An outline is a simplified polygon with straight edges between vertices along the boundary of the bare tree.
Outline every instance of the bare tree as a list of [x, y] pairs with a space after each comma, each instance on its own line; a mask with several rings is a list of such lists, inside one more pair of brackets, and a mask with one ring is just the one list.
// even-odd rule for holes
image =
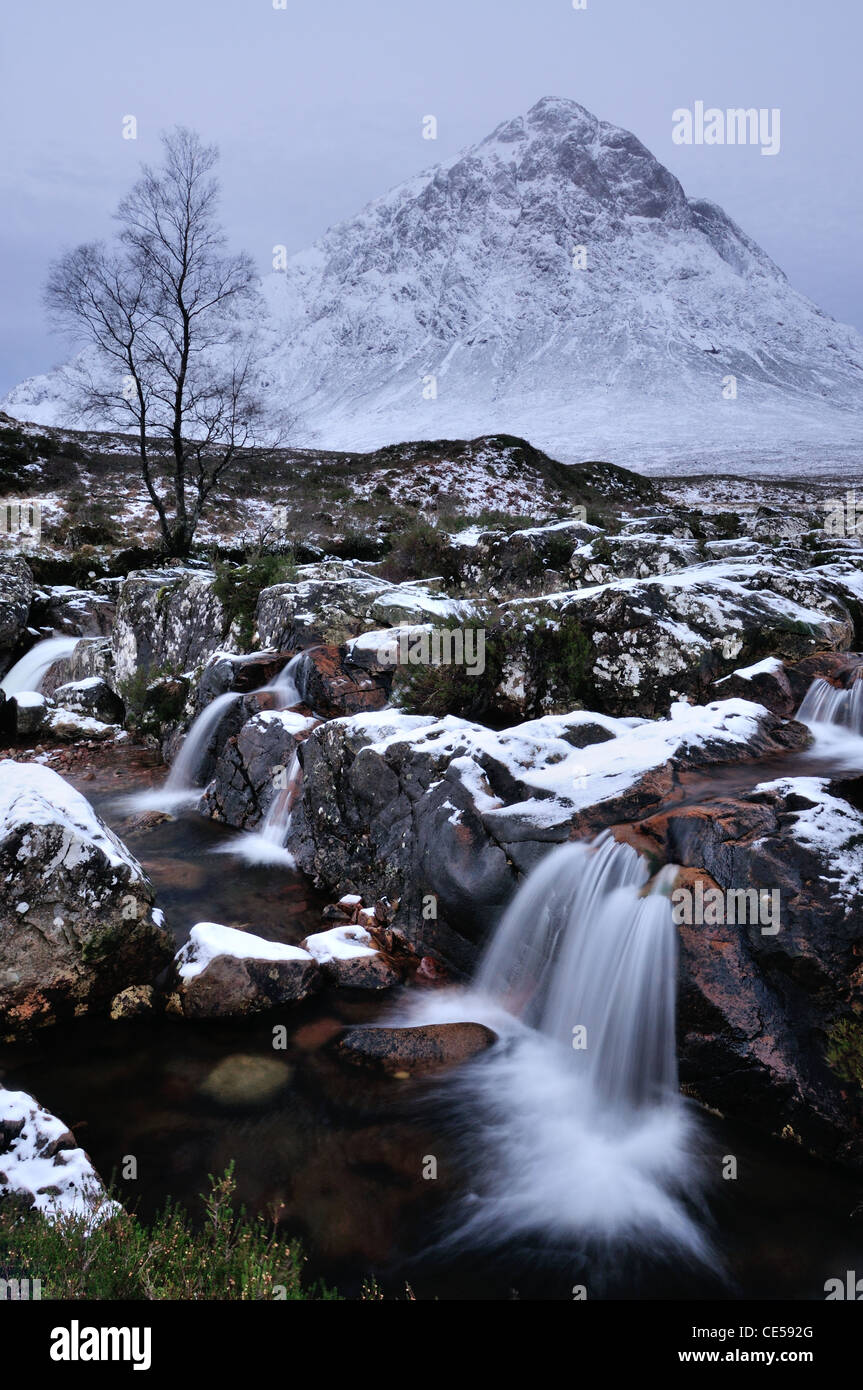
[[250, 325], [258, 316], [257, 276], [249, 256], [225, 254], [226, 239], [217, 217], [219, 186], [212, 172], [218, 158], [217, 149], [183, 126], [163, 136], [164, 158], [158, 170], [145, 165], [140, 178], [114, 214], [121, 228], [115, 244], [89, 243], [64, 254], [50, 269], [44, 299], [54, 323], [89, 348], [71, 370], [81, 417], [135, 434], [143, 481], [158, 516], [165, 551], [174, 557], [188, 554], [204, 507], [221, 477], [249, 451], [265, 444], [263, 400], [257, 385], [258, 339]]

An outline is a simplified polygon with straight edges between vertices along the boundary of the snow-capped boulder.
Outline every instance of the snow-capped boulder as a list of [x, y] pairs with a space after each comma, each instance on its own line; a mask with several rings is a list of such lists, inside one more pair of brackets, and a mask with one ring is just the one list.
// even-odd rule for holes
[[124, 705], [102, 677], [92, 676], [55, 687], [53, 694], [54, 701], [65, 710], [97, 720], [105, 724], [122, 724], [124, 716]]
[[364, 900], [400, 900], [397, 922], [417, 949], [442, 951], [458, 964], [471, 958], [466, 942], [478, 942], [510, 898], [520, 874], [529, 870], [554, 843], [585, 836], [664, 806], [674, 796], [678, 771], [803, 746], [810, 737], [802, 725], [786, 724], [751, 702], [731, 700], [700, 708], [678, 703], [664, 722], [622, 721], [586, 712], [540, 719], [498, 732], [450, 716], [440, 720], [388, 711], [328, 722], [316, 729], [300, 748], [304, 791], [292, 819], [291, 847], [300, 867], [327, 884], [361, 894]]
[[89, 1222], [104, 1219], [117, 1209], [117, 1204], [108, 1199], [103, 1185], [86, 1154], [63, 1122], [41, 1107], [33, 1097], [22, 1091], [7, 1090], [0, 1083], [0, 1206], [5, 1198], [12, 1198], [37, 1211], [50, 1220], [60, 1216], [80, 1217]]
[[150, 982], [172, 954], [170, 938], [162, 925], [162, 914], [153, 908], [153, 893], [141, 867], [120, 840], [104, 824], [84, 797], [53, 771], [36, 763], [0, 762], [0, 881], [4, 887], [0, 904], [0, 1034], [6, 1035], [96, 1009], [128, 984]]
[[327, 980], [340, 987], [376, 991], [389, 988], [400, 982], [401, 974], [394, 964], [380, 951], [369, 931], [357, 924], [348, 924], [311, 935], [302, 942], [302, 946], [317, 962]]
[[314, 642], [340, 643], [374, 625], [369, 616], [372, 603], [381, 594], [393, 587], [388, 581], [368, 575], [350, 563], [338, 565], [300, 567], [298, 581], [275, 585], [263, 590], [258, 598], [255, 620], [260, 646], [282, 650], [294, 649]]
[[95, 589], [81, 589], [66, 585], [57, 585], [34, 593], [33, 617], [38, 625], [49, 627], [58, 633], [92, 638], [109, 635], [113, 623], [116, 605], [113, 596]]
[[591, 538], [574, 550], [569, 563], [568, 574], [575, 584], [589, 586], [603, 584], [622, 578], [636, 578], [641, 579], [668, 574], [698, 563], [701, 550], [699, 542], [692, 540], [683, 540], [672, 536], [648, 534], [616, 537], [604, 536]]
[[80, 712], [62, 707], [58, 707], [50, 710], [44, 722], [44, 730], [52, 738], [62, 742], [75, 743], [86, 741], [106, 742], [126, 736], [119, 724], [109, 724]]
[[308, 952], [298, 947], [269, 941], [249, 933], [214, 923], [198, 923], [192, 930], [189, 940], [177, 955], [175, 961], [176, 993], [183, 1016], [196, 1019], [237, 1017], [261, 1012], [288, 1002], [298, 1002], [319, 987], [321, 982], [318, 964]]
[[116, 682], [111, 641], [109, 637], [81, 638], [70, 655], [54, 662], [42, 680], [41, 687], [44, 693], [51, 696], [59, 686], [97, 677], [105, 682], [111, 689], [115, 689]]
[[[847, 650], [854, 641], [855, 623], [835, 584], [816, 571], [796, 571], [739, 562], [688, 567], [650, 580], [627, 579], [544, 597], [541, 611], [577, 621], [593, 646], [592, 680], [597, 707], [611, 714], [657, 715], [676, 696], [684, 693], [696, 699], [710, 698], [718, 678], [770, 656], [795, 662], [820, 650]], [[506, 607], [527, 625], [531, 620], [532, 600], [514, 600]]]
[[31, 691], [19, 691], [9, 702], [14, 710], [14, 726], [16, 734], [21, 737], [32, 737], [42, 729], [53, 706], [43, 693]]

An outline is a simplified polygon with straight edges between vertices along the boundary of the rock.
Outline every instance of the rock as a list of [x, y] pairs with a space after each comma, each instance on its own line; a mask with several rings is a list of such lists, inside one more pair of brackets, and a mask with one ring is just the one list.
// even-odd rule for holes
[[194, 698], [195, 710], [200, 710], [218, 696], [227, 692], [252, 693], [272, 683], [296, 653], [291, 651], [254, 653], [250, 655], [217, 652], [209, 658], [203, 669]]
[[151, 985], [135, 985], [127, 988], [117, 994], [111, 1002], [109, 1016], [112, 1021], [117, 1021], [144, 1016], [153, 1012], [155, 1005], [155, 993]]
[[[449, 716], [442, 720], [387, 711], [323, 724], [303, 743], [303, 792], [292, 819], [291, 849], [300, 867], [324, 884], [351, 889], [366, 901], [401, 900], [395, 921], [419, 954], [437, 953], [458, 970], [471, 966], [473, 954], [467, 943], [476, 942], [494, 925], [522, 875], [530, 870], [553, 843], [596, 835], [602, 828], [657, 811], [682, 796], [678, 777], [689, 769], [806, 746], [811, 736], [802, 725], [784, 722], [751, 702], [730, 700], [703, 707], [675, 704], [670, 720], [630, 725], [588, 712], [544, 718], [498, 732]], [[581, 738], [598, 730], [612, 737], [580, 747]]]
[[261, 1012], [289, 1002], [299, 1002], [320, 986], [320, 974], [317, 964], [307, 952], [296, 947], [268, 941], [256, 936], [214, 923], [199, 923], [192, 930], [189, 941], [177, 955], [175, 962], [177, 988], [184, 1017], [196, 1019], [239, 1017]]
[[52, 691], [55, 702], [66, 710], [95, 719], [105, 724], [122, 724], [124, 717], [124, 705], [102, 677], [93, 676], [58, 686]]
[[482, 607], [475, 600], [455, 600], [433, 590], [428, 585], [416, 583], [407, 583], [396, 586], [391, 586], [377, 597], [371, 605], [369, 615], [372, 625], [413, 625], [429, 623], [440, 625], [453, 621], [464, 623], [481, 616]]
[[13, 663], [13, 654], [26, 629], [33, 592], [33, 576], [25, 560], [15, 557], [0, 557], [0, 673], [5, 673]]
[[104, 681], [111, 689], [115, 690], [115, 678], [112, 647], [110, 639], [106, 637], [84, 638], [77, 643], [71, 655], [54, 663], [43, 678], [40, 689], [50, 697], [59, 686], [96, 677]]
[[346, 1031], [339, 1040], [337, 1046], [338, 1053], [350, 1062], [379, 1069], [389, 1073], [404, 1071], [414, 1075], [440, 1071], [465, 1062], [484, 1051], [497, 1041], [497, 1035], [485, 1025], [470, 1022], [402, 1027], [353, 1028]]
[[50, 710], [44, 722], [44, 728], [53, 738], [63, 742], [76, 743], [86, 741], [106, 742], [125, 735], [119, 725], [108, 724], [67, 709], [59, 708]]
[[807, 693], [812, 682], [817, 679], [825, 679], [839, 688], [845, 688], [858, 678], [863, 664], [863, 655], [853, 652], [822, 652], [785, 668], [794, 703], [794, 709], [798, 707]]
[[235, 647], [230, 617], [214, 591], [215, 577], [212, 572], [180, 569], [132, 572], [120, 588], [112, 639], [116, 677], [120, 691], [139, 672], [148, 673], [151, 678], [185, 672], [201, 664], [215, 651]]
[[545, 597], [540, 611], [533, 600], [514, 600], [505, 606], [526, 624], [539, 613], [577, 621], [593, 645], [592, 680], [596, 707], [609, 714], [654, 716], [663, 711], [671, 700], [682, 693], [699, 700], [716, 693], [714, 683], [722, 676], [771, 656], [795, 662], [822, 650], [847, 650], [854, 640], [855, 622], [836, 581], [818, 571], [797, 571], [740, 561], [701, 566], [645, 581], [625, 580]]
[[[681, 1076], [688, 1092], [710, 1106], [777, 1132], [789, 1124], [812, 1150], [862, 1162], [863, 1088], [850, 1085], [827, 1064], [827, 1042], [837, 1021], [863, 1015], [863, 814], [842, 797], [843, 785], [799, 776], [763, 784], [747, 795], [669, 809], [641, 822], [638, 832], [658, 856], [686, 867], [679, 881], [685, 887], [701, 877], [704, 889], [751, 892], [754, 908], [735, 907], [715, 924], [680, 921], [679, 1047]], [[760, 910], [757, 895], [763, 889], [770, 895]]]
[[253, 830], [260, 824], [280, 790], [287, 790], [286, 779], [297, 748], [317, 725], [318, 721], [292, 711], [263, 711], [242, 724], [238, 732], [227, 739], [212, 767], [212, 774], [200, 803], [200, 809], [215, 819], [240, 829]]
[[200, 1093], [208, 1099], [229, 1108], [262, 1105], [271, 1101], [291, 1082], [292, 1068], [282, 1059], [251, 1054], [233, 1054], [222, 1059], [207, 1076], [200, 1087]]
[[327, 980], [340, 987], [377, 991], [389, 988], [401, 981], [401, 973], [394, 963], [381, 953], [368, 930], [358, 925], [346, 925], [309, 936], [302, 944], [302, 948], [316, 960]]
[[324, 718], [337, 718], [367, 710], [382, 710], [388, 702], [391, 680], [381, 675], [371, 674], [345, 660], [345, 649], [322, 645], [308, 651], [298, 670], [297, 683], [304, 703]]
[[573, 555], [579, 548], [601, 534], [598, 528], [578, 518], [508, 532], [487, 530], [479, 534], [474, 544], [456, 544], [457, 572], [462, 580], [485, 592], [491, 589], [500, 594], [523, 594], [546, 591], [560, 585], [561, 574], [571, 579]]
[[606, 584], [615, 580], [632, 578], [645, 579], [674, 572], [699, 563], [701, 546], [696, 540], [684, 540], [673, 536], [648, 534], [613, 537], [604, 535], [591, 537], [572, 554], [568, 569], [568, 576], [579, 585], [585, 586]]
[[280, 584], [263, 590], [258, 599], [255, 622], [261, 647], [292, 650], [316, 642], [341, 643], [372, 625], [369, 615], [372, 602], [380, 594], [393, 587], [388, 581], [369, 575], [349, 561], [337, 566], [303, 566], [299, 568], [300, 579], [296, 582]]
[[19, 691], [10, 701], [14, 708], [14, 725], [16, 734], [21, 737], [29, 737], [39, 732], [45, 724], [52, 707], [50, 703], [42, 693]]
[[102, 1221], [120, 1208], [108, 1199], [104, 1188], [87, 1155], [78, 1145], [74, 1136], [61, 1121], [42, 1108], [32, 1096], [22, 1091], [5, 1090], [0, 1084], [0, 1204], [10, 1196], [48, 1217], [64, 1215]]
[[738, 697], [753, 700], [782, 717], [790, 717], [794, 712], [797, 704], [784, 663], [775, 657], [769, 657], [758, 663], [739, 669], [715, 682], [716, 695], [720, 698]]
[[172, 956], [172, 945], [159, 913], [153, 910], [153, 892], [139, 863], [96, 814], [85, 798], [52, 770], [34, 763], [24, 763], [0, 762], [0, 878], [5, 886], [0, 911], [0, 1035], [13, 1035], [30, 1027], [81, 1014], [103, 1005], [127, 985], [150, 982]]
[[33, 614], [36, 621], [60, 634], [87, 637], [104, 637], [110, 634], [114, 619], [116, 605], [114, 599], [105, 593], [89, 589], [79, 589], [65, 584], [38, 591], [34, 595]]

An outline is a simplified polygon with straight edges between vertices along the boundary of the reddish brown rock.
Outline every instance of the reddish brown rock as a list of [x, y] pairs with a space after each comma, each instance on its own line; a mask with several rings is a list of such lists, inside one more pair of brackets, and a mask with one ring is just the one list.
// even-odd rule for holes
[[324, 718], [333, 718], [382, 709], [387, 703], [389, 696], [388, 678], [369, 673], [344, 661], [342, 649], [329, 644], [309, 649], [301, 674], [302, 692], [306, 703]]
[[467, 1061], [484, 1051], [497, 1041], [497, 1035], [483, 1024], [464, 1022], [398, 1028], [373, 1027], [348, 1029], [338, 1043], [338, 1053], [348, 1061], [392, 1073], [403, 1071], [412, 1074], [424, 1074], [441, 1070]]

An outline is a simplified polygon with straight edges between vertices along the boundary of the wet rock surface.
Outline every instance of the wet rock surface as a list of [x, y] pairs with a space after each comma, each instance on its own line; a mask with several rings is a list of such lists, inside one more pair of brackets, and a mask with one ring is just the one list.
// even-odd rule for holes
[[471, 1022], [404, 1027], [374, 1027], [350, 1029], [337, 1042], [338, 1055], [358, 1065], [379, 1069], [391, 1074], [405, 1073], [409, 1075], [434, 1073], [465, 1062], [485, 1051], [497, 1041], [497, 1035], [484, 1025]]
[[121, 989], [131, 984], [150, 982], [171, 957], [170, 939], [153, 912], [153, 892], [138, 862], [93, 811], [88, 802], [53, 771], [38, 765], [5, 762], [0, 765], [0, 874], [5, 886], [0, 912], [0, 1030], [6, 1036], [103, 1006]]

